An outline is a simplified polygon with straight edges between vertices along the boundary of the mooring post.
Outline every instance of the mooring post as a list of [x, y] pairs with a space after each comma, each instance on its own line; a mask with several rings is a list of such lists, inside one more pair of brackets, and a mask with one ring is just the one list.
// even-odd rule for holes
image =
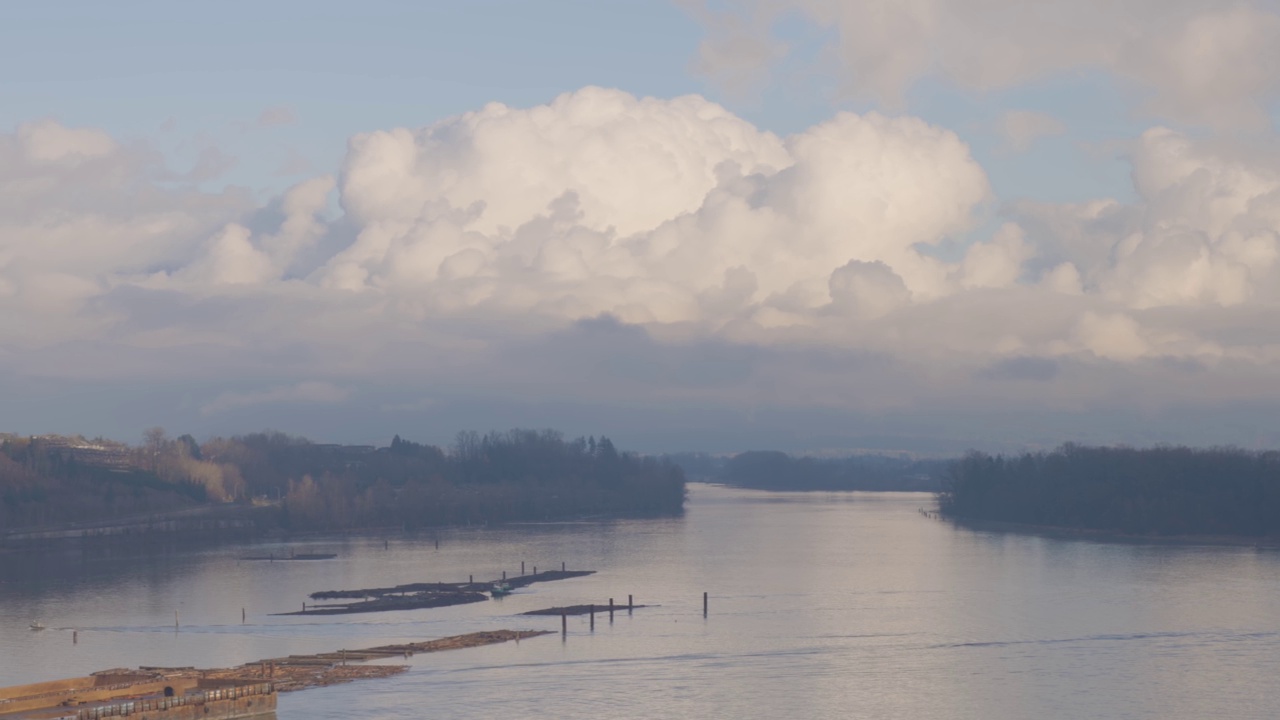
[[502, 580], [505, 581], [506, 579], [506, 570], [502, 571]]
[[179, 627], [179, 615], [178, 610], [175, 610], [175, 629], [176, 631]]
[[525, 562], [521, 560], [521, 575], [523, 576], [525, 573]]
[[73, 630], [73, 644], [77, 644], [78, 642], [78, 632], [77, 630]]
[[533, 566], [532, 573], [533, 577], [537, 575], [537, 567], [535, 566]]
[[628, 610], [629, 614], [633, 611], [633, 596], [629, 594], [628, 597]]
[[609, 598], [609, 618], [611, 625], [614, 619], [614, 598]]
[[708, 609], [708, 593], [704, 591], [703, 596], [703, 611], [704, 619], [707, 615]]
[[566, 564], [563, 560], [562, 562], [562, 571], [563, 573], [566, 569]]
[[305, 613], [306, 611], [306, 605], [305, 600], [302, 604], [302, 612]]
[[563, 612], [561, 613], [562, 625], [562, 636], [567, 636], [567, 615]]
[[467, 584], [474, 584], [474, 577], [473, 575], [469, 575], [469, 583]]
[[594, 604], [589, 605], [590, 623], [590, 631], [594, 632], [595, 625], [595, 621], [594, 617], [595, 613], [595, 608]]
[[246, 621], [247, 616], [246, 612], [246, 609], [242, 606], [242, 623], [243, 625]]

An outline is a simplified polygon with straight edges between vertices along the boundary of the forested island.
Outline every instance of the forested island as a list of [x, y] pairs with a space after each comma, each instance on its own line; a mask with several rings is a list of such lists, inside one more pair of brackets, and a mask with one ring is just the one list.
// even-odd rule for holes
[[1131, 448], [1121, 447], [1090, 447], [1068, 444], [1053, 451], [1007, 456], [972, 452], [952, 464], [938, 501], [944, 515], [963, 520], [986, 521], [1142, 535], [1280, 537], [1280, 452], [1259, 452], [1230, 448], [1196, 449], [1184, 447]]
[[777, 451], [748, 451], [727, 458], [698, 453], [684, 453], [667, 457], [683, 467], [687, 476], [711, 482], [752, 489], [791, 491], [914, 491], [935, 492], [941, 488], [941, 478], [947, 469], [947, 461], [915, 459], [904, 455], [867, 454], [836, 458], [796, 457]]
[[195, 517], [207, 511], [240, 518], [251, 517], [254, 528], [335, 531], [374, 527], [421, 528], [429, 526], [534, 521], [592, 516], [658, 516], [682, 513], [686, 483], [680, 467], [661, 459], [619, 451], [607, 437], [566, 439], [556, 431], [462, 432], [448, 449], [395, 438], [384, 447], [323, 444], [273, 431], [198, 442], [188, 434], [173, 438], [157, 427], [138, 446], [81, 437], [0, 435], [0, 533], [32, 528], [87, 525], [137, 517]]

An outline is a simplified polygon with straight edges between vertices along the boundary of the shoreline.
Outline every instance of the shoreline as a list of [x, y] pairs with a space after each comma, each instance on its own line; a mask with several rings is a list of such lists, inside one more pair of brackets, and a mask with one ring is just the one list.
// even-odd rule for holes
[[[593, 523], [682, 517], [687, 510], [682, 506], [679, 510], [665, 513], [642, 512], [568, 515], [537, 520], [529, 519], [426, 526], [409, 529], [398, 526], [379, 526], [352, 528], [341, 530], [292, 530], [276, 527], [265, 528], [233, 526], [187, 530], [151, 530], [139, 532], [110, 532], [99, 534], [87, 532], [104, 528], [85, 528], [73, 523], [13, 530], [0, 535], [0, 554], [15, 554], [73, 550], [90, 545], [102, 547], [152, 547], [170, 545], [252, 545], [267, 542], [300, 542], [312, 540], [365, 538], [370, 539], [421, 539], [449, 531], [504, 528], [522, 526], [546, 526], [570, 523]], [[143, 523], [127, 522], [129, 527], [137, 527]]]

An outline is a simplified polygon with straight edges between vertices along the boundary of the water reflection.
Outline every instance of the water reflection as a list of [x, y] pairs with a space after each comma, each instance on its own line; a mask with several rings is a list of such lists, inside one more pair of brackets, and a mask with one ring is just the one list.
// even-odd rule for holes
[[[388, 679], [281, 696], [280, 718], [461, 716], [507, 718], [514, 714], [569, 718], [806, 716], [946, 718], [1275, 716], [1276, 703], [1265, 690], [1280, 667], [1280, 555], [1246, 548], [1127, 545], [969, 530], [918, 515], [928, 496], [881, 494], [767, 494], [695, 485], [685, 518], [456, 531], [415, 539], [344, 538], [257, 546], [254, 553], [336, 552], [332, 562], [240, 563], [245, 547], [174, 548], [163, 552], [116, 551], [0, 557], [0, 643], [8, 659], [0, 660], [0, 684], [34, 681], [123, 665], [231, 665], [260, 658], [414, 640], [500, 627], [559, 629], [559, 618], [513, 617], [518, 612], [556, 605], [634, 598], [653, 607], [598, 620], [593, 634], [586, 618], [571, 618], [568, 636], [412, 658], [410, 673]], [[521, 560], [530, 566], [599, 569], [590, 578], [532, 586], [502, 601], [433, 610], [323, 618], [271, 616], [297, 608], [311, 591], [518, 573]], [[25, 625], [38, 617], [54, 628], [80, 628], [75, 646], [67, 629], [29, 632]], [[710, 615], [702, 618], [702, 592], [710, 592]]]

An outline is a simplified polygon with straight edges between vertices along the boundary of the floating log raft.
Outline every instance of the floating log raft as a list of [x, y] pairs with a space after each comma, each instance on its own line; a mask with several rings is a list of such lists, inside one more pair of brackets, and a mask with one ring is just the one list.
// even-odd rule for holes
[[573, 571], [561, 570], [511, 577], [502, 580], [456, 583], [416, 583], [389, 587], [352, 590], [335, 590], [314, 592], [309, 597], [314, 600], [359, 600], [357, 602], [306, 607], [302, 610], [277, 615], [321, 615], [350, 614], [441, 607], [478, 602], [488, 599], [487, 592], [500, 582], [513, 589], [528, 586], [534, 583], [567, 579], [591, 575], [596, 571]]
[[429, 641], [307, 655], [292, 655], [287, 657], [262, 660], [232, 668], [199, 671], [204, 678], [266, 678], [272, 682], [278, 692], [287, 692], [366, 679], [386, 677], [404, 672], [409, 668], [404, 665], [353, 665], [349, 664], [400, 657], [407, 658], [416, 654], [477, 647], [551, 634], [547, 631], [511, 630], [497, 630], [447, 637]]
[[485, 601], [489, 596], [479, 592], [435, 590], [415, 592], [397, 596], [387, 595], [347, 604], [337, 604], [306, 607], [302, 610], [286, 613], [278, 613], [274, 615], [329, 615], [352, 614], [443, 607]]

